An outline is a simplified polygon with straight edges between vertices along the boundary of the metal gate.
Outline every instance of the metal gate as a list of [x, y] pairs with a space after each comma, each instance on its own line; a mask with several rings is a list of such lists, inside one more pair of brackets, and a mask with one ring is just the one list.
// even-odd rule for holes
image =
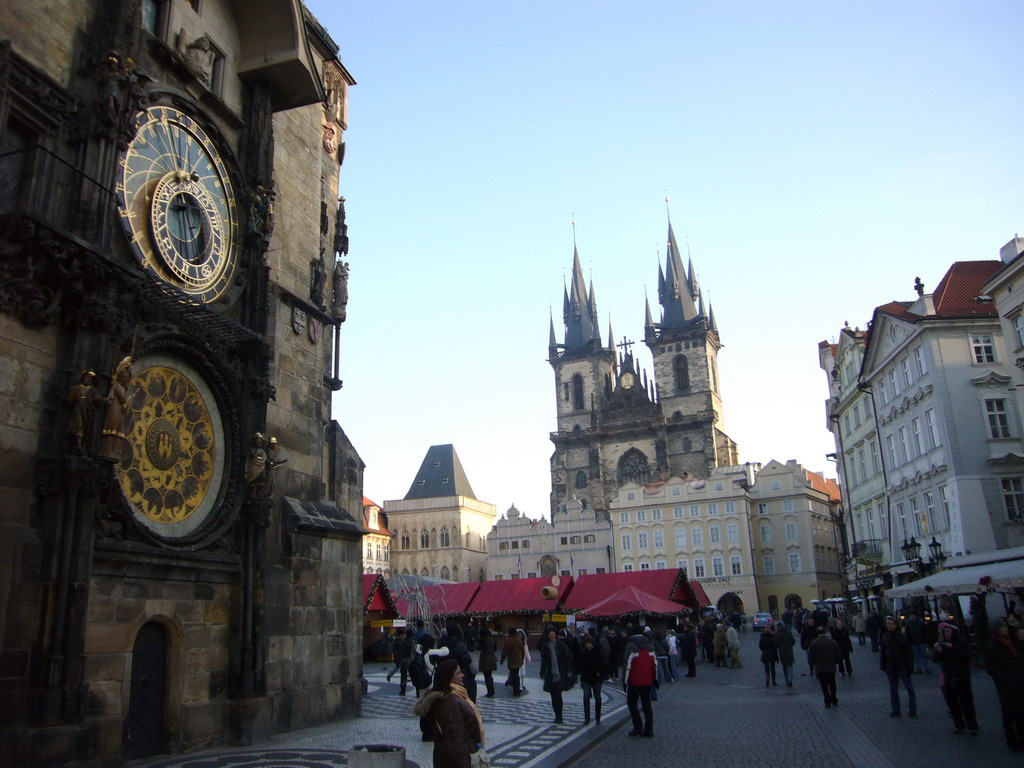
[[130, 760], [164, 753], [164, 717], [167, 680], [168, 640], [166, 630], [157, 622], [149, 622], [141, 628], [136, 638], [133, 649], [128, 715], [125, 724], [125, 757]]

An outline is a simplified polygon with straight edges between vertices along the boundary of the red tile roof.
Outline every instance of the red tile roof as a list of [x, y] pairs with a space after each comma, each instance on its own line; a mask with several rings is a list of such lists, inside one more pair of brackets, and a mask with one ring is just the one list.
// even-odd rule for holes
[[933, 294], [936, 315], [949, 316], [982, 315], [996, 315], [995, 304], [990, 301], [980, 302], [975, 299], [982, 293], [983, 286], [991, 276], [1003, 266], [1000, 260], [987, 260], [985, 261], [963, 261], [954, 263], [940, 282]]
[[488, 581], [483, 583], [468, 609], [469, 613], [480, 616], [507, 613], [544, 613], [558, 610], [565, 596], [573, 586], [573, 577], [560, 577], [556, 598], [546, 599], [541, 594], [543, 587], [553, 585], [550, 577]]
[[592, 606], [613, 593], [627, 586], [631, 586], [641, 591], [662, 599], [673, 600], [691, 608], [695, 608], [711, 604], [699, 583], [686, 581], [686, 569], [662, 569], [656, 570], [621, 572], [600, 574], [587, 574], [576, 577], [574, 587], [563, 602], [563, 610], [568, 613], [578, 612]]
[[809, 470], [805, 470], [806, 476], [814, 490], [824, 494], [832, 501], [836, 502], [841, 501], [841, 490], [834, 480], [825, 478], [820, 474], [813, 472]]

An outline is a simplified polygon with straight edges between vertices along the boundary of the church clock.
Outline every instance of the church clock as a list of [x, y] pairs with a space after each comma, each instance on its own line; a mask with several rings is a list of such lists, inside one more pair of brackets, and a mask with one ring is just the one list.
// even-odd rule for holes
[[225, 474], [226, 458], [225, 424], [212, 390], [200, 373], [184, 360], [173, 355], [154, 354], [145, 356], [134, 363], [136, 374], [130, 383], [124, 428], [125, 439], [120, 458], [121, 487], [137, 524], [156, 538], [174, 543], [201, 535], [215, 513]]
[[140, 112], [134, 119], [134, 135], [122, 157], [117, 194], [120, 217], [135, 256], [143, 267], [161, 279], [203, 302], [215, 301], [230, 285], [237, 262], [238, 216], [233, 184], [225, 163], [211, 139], [194, 119], [176, 108], [157, 106]]

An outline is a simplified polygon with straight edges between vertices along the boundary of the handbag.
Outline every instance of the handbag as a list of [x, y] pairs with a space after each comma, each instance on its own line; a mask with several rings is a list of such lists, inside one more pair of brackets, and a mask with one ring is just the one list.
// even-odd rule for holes
[[471, 768], [490, 768], [490, 756], [482, 746], [475, 752], [470, 754], [470, 762]]

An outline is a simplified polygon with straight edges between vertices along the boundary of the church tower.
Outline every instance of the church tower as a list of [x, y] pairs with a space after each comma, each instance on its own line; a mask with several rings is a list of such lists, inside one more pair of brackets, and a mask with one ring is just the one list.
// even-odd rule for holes
[[550, 435], [555, 448], [551, 458], [551, 513], [561, 510], [574, 498], [595, 510], [597, 516], [607, 516], [608, 505], [626, 481], [648, 486], [673, 476], [705, 478], [715, 466], [738, 464], [737, 446], [724, 432], [716, 357], [721, 346], [713, 311], [705, 307], [692, 262], [685, 271], [670, 223], [666, 265], [659, 269], [659, 299], [662, 310], [656, 323], [647, 305], [644, 341], [653, 354], [654, 376], [650, 381], [632, 353], [633, 343], [625, 337], [617, 346], [609, 325], [607, 345], [599, 336], [593, 286], [587, 289], [575, 250], [571, 281], [563, 296], [564, 344], [557, 343], [552, 319], [549, 334], [549, 361], [555, 372], [557, 430]]
[[[658, 294], [661, 311], [660, 322], [653, 322], [649, 302], [646, 308], [644, 343], [650, 348], [653, 358], [658, 398], [668, 427], [674, 436], [668, 448], [674, 467], [705, 477], [709, 468], [738, 463], [737, 445], [724, 433], [724, 420], [716, 355], [722, 346], [713, 310], [709, 302], [706, 308], [696, 271], [690, 258], [685, 270], [672, 226], [669, 222], [665, 267], [659, 265]], [[703, 453], [703, 460], [685, 455]]]

